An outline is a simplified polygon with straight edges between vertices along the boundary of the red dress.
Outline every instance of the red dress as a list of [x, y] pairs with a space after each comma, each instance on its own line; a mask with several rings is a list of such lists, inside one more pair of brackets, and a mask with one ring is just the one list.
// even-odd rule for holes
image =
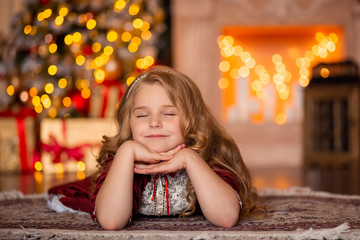
[[[82, 180], [54, 187], [49, 190], [47, 194], [52, 194], [61, 195], [60, 201], [64, 205], [72, 209], [90, 213], [93, 219], [96, 220], [95, 213], [95, 200], [98, 193], [106, 177], [110, 167], [111, 163], [113, 160], [113, 156], [111, 156], [106, 159], [105, 163], [105, 167], [101, 175], [97, 177], [95, 181], [93, 176], [88, 177]], [[149, 175], [134, 174], [133, 191], [133, 217], [137, 214], [140, 206], [141, 200], [141, 195], [147, 183], [151, 180], [151, 176]], [[223, 169], [219, 168], [214, 169], [215, 173], [217, 174], [235, 190], [239, 195], [240, 191], [240, 188], [234, 176], [227, 171]]]

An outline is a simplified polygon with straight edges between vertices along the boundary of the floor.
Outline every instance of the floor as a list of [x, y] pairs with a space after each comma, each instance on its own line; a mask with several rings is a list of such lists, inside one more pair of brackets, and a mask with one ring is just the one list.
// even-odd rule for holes
[[[255, 187], [259, 190], [266, 188], [271, 188], [284, 189], [293, 186], [310, 186], [312, 189], [336, 193], [349, 194], [360, 194], [360, 183], [359, 172], [339, 171], [330, 171], [308, 170], [305, 174], [298, 168], [278, 167], [276, 168], [264, 168], [250, 169]], [[43, 193], [53, 186], [85, 178], [85, 173], [51, 174], [43, 174], [39, 172], [37, 172], [30, 174], [0, 174], [0, 191], [6, 191], [15, 189], [21, 191], [25, 194]]]
[[260, 190], [267, 187], [273, 188], [284, 189], [293, 186], [307, 186], [314, 190], [321, 191], [325, 191], [333, 193], [346, 194], [360, 194], [360, 170], [355, 171], [353, 170], [331, 170], [309, 169], [305, 171], [298, 168], [265, 168], [261, 169], [251, 169], [253, 176], [253, 181], [256, 188]]

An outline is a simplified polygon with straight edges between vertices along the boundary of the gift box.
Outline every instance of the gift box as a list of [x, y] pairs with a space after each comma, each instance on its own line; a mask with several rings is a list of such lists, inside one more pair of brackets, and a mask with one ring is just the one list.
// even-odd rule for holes
[[104, 81], [104, 83], [96, 86], [92, 88], [92, 93], [90, 97], [89, 117], [94, 118], [111, 118], [113, 117], [118, 103], [126, 89], [125, 89], [123, 85], [117, 81], [113, 80], [111, 81]]
[[36, 139], [35, 124], [35, 119], [31, 117], [1, 117], [0, 120], [0, 173], [13, 173], [28, 172], [33, 170], [33, 162], [32, 157], [33, 151], [35, 144]]
[[96, 164], [97, 166], [96, 158], [100, 149], [103, 135], [112, 136], [116, 134], [116, 126], [113, 119], [105, 118], [75, 118], [73, 119], [42, 119], [40, 126], [40, 137], [42, 144], [42, 155], [41, 153], [42, 170], [45, 174], [50, 173], [56, 173], [75, 172], [79, 171], [78, 163], [84, 163], [86, 168], [86, 172], [93, 172], [97, 170]]

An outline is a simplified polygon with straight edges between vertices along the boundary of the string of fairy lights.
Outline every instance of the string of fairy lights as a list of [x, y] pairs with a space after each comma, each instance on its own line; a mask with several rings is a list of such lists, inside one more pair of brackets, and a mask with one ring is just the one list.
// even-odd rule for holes
[[[156, 43], [160, 35], [164, 30], [164, 13], [161, 5], [158, 0], [144, 1], [115, 0], [110, 6], [111, 15], [103, 8], [103, 14], [93, 11], [87, 11], [72, 9], [70, 3], [66, 4], [62, 1], [51, 1], [59, 4], [50, 7], [45, 4], [39, 8], [34, 18], [30, 21], [24, 21], [23, 31], [25, 43], [29, 45], [30, 53], [28, 59], [23, 60], [23, 64], [19, 67], [22, 77], [16, 76], [10, 69], [6, 77], [10, 83], [5, 87], [8, 99], [0, 99], [0, 109], [13, 101], [16, 95], [21, 102], [32, 106], [39, 115], [46, 111], [48, 117], [63, 116], [66, 110], [59, 114], [59, 110], [71, 107], [74, 99], [68, 94], [73, 87], [80, 91], [82, 99], [89, 99], [91, 95], [94, 84], [102, 84], [104, 80], [114, 78], [111, 74], [116, 73], [115, 79], [119, 79], [129, 85], [135, 78], [138, 72], [151, 66], [155, 63], [158, 51]], [[21, 83], [24, 77], [27, 83]], [[32, 15], [28, 12], [23, 15]]]
[[[231, 81], [241, 78], [249, 78], [250, 84], [250, 92], [259, 100], [264, 100], [268, 97], [266, 86], [270, 84], [274, 85], [278, 99], [286, 103], [292, 93], [290, 84], [296, 81], [301, 87], [308, 87], [310, 80], [310, 68], [316, 57], [323, 59], [327, 58], [329, 54], [335, 51], [338, 37], [335, 33], [331, 33], [327, 36], [319, 31], [315, 36], [317, 44], [313, 45], [311, 50], [305, 52], [304, 57], [296, 57], [296, 65], [298, 69], [298, 76], [293, 76], [291, 72], [287, 70], [285, 63], [283, 61], [283, 57], [279, 54], [274, 54], [271, 59], [274, 67], [274, 74], [271, 75], [264, 65], [257, 64], [250, 52], [244, 50], [243, 46], [236, 44], [234, 38], [229, 35], [220, 35], [217, 40], [222, 58], [219, 64], [219, 69], [222, 75], [218, 82], [218, 87], [225, 91], [229, 86]], [[275, 112], [275, 122], [278, 124], [284, 124], [287, 120], [287, 115], [283, 112]], [[324, 67], [321, 69], [320, 73], [323, 78], [327, 78], [330, 74], [328, 69]], [[255, 74], [251, 75], [252, 71]]]

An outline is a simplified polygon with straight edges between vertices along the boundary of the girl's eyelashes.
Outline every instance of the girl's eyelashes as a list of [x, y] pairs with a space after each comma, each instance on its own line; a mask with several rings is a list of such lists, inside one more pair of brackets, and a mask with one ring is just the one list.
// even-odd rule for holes
[[[148, 117], [148, 114], [140, 114], [135, 116], [138, 118], [143, 118]], [[174, 116], [177, 114], [173, 113], [165, 113], [162, 115], [169, 116]]]
[[159, 112], [158, 113], [154, 112], [154, 113], [150, 111], [144, 111], [140, 109], [134, 111], [134, 116], [137, 118], [145, 118], [150, 116], [154, 114], [161, 114], [158, 116], [171, 117], [176, 116], [178, 115], [178, 111], [176, 111], [173, 109], [166, 109], [162, 110]]
[[167, 109], [163, 111], [162, 112], [163, 115], [170, 116], [176, 116], [178, 113], [178, 111], [173, 108], [168, 108], [170, 109]]

